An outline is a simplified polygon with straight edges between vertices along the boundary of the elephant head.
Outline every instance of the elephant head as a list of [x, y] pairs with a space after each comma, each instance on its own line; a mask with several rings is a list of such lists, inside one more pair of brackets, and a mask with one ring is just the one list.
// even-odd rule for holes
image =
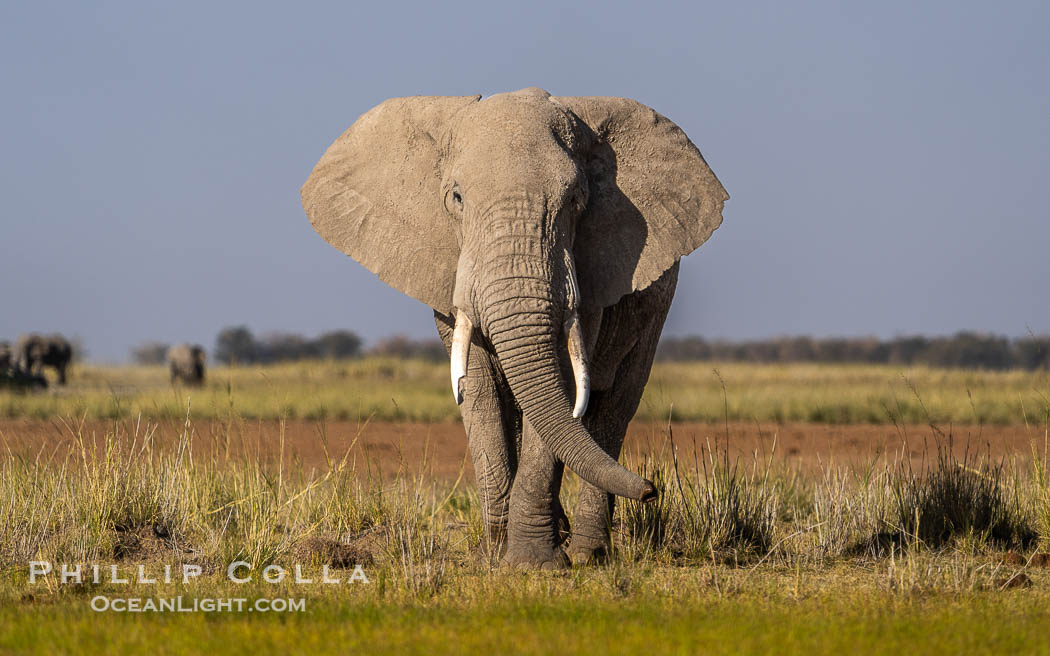
[[[587, 404], [587, 343], [596, 337], [582, 334], [579, 316], [615, 304], [622, 296], [646, 288], [684, 255], [701, 245], [720, 224], [727, 194], [695, 146], [675, 124], [642, 104], [622, 98], [556, 97], [532, 88], [487, 98], [426, 96], [390, 99], [363, 115], [327, 150], [302, 188], [303, 207], [316, 231], [391, 286], [456, 319], [451, 359], [453, 394], [460, 403], [459, 379], [465, 374], [468, 348], [475, 330], [491, 345], [519, 407], [553, 453], [584, 480], [615, 494], [640, 500], [655, 495], [652, 484], [629, 472], [599, 448], [579, 420]], [[557, 355], [564, 340], [571, 359], [577, 399], [571, 403]]]

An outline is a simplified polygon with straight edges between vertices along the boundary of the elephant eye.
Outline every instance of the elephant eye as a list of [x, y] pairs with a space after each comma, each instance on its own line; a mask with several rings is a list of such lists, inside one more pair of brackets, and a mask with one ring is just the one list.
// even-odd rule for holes
[[444, 198], [444, 205], [446, 209], [451, 215], [456, 216], [463, 211], [463, 199], [459, 187], [457, 183], [453, 183], [451, 187], [446, 194]]

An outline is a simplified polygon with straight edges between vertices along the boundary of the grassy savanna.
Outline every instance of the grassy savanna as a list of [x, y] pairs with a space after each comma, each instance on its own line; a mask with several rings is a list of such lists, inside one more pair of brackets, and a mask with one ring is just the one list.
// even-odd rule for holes
[[[212, 369], [205, 389], [171, 388], [163, 368], [79, 366], [69, 388], [41, 394], [2, 393], [0, 411], [9, 418], [47, 418], [44, 422], [9, 421], [0, 435], [0, 652], [158, 652], [581, 653], [893, 652], [950, 653], [1050, 652], [1045, 632], [1050, 594], [1050, 479], [1047, 474], [1048, 387], [1042, 375], [862, 366], [657, 365], [639, 414], [653, 426], [649, 456], [629, 452], [626, 463], [656, 481], [662, 495], [654, 504], [618, 503], [608, 562], [554, 573], [518, 572], [501, 568], [484, 543], [477, 494], [468, 475], [434, 476], [428, 462], [392, 470], [375, 466], [354, 435], [328, 436], [325, 420], [360, 420], [360, 435], [381, 420], [455, 420], [444, 364], [373, 359]], [[803, 469], [761, 450], [743, 457], [725, 446], [733, 422], [819, 421], [900, 423], [904, 449], [870, 453], [853, 469], [828, 461]], [[90, 608], [93, 597], [158, 599], [305, 599], [305, 612], [97, 613]], [[245, 419], [299, 419], [315, 422], [314, 447], [323, 457], [302, 460], [284, 440], [284, 421], [273, 445], [245, 439], [239, 449], [228, 448]], [[1024, 436], [1024, 453], [992, 458], [979, 438], [971, 449], [950, 449], [954, 423], [994, 423]], [[85, 582], [61, 584], [55, 572], [32, 585], [28, 579], [30, 561], [84, 565]], [[672, 417], [708, 421], [711, 429], [694, 440], [662, 429]], [[228, 563], [250, 562], [251, 583], [238, 585], [225, 578]], [[580, 485], [570, 474], [561, 495], [570, 516]], [[11, 434], [28, 425], [57, 434], [39, 442]], [[273, 585], [261, 581], [265, 566], [285, 567], [286, 579]], [[423, 449], [429, 429], [419, 424], [407, 440]], [[178, 580], [184, 564], [203, 572], [186, 584]], [[342, 585], [317, 584], [326, 565]], [[359, 564], [370, 582], [345, 583]], [[294, 583], [296, 564], [316, 583]], [[138, 566], [160, 583], [136, 583]], [[130, 584], [107, 581], [112, 564]], [[90, 582], [90, 565], [101, 565], [101, 583]], [[165, 565], [175, 573], [172, 583], [162, 582]], [[922, 458], [901, 457], [909, 449], [923, 451]]]
[[[665, 421], [671, 416], [678, 421], [730, 421], [850, 423], [1035, 424], [1043, 423], [1050, 393], [1046, 372], [1000, 372], [869, 365], [659, 363], [654, 368], [637, 419]], [[357, 360], [305, 362], [266, 366], [210, 368], [204, 389], [171, 388], [164, 367], [112, 367], [81, 365], [73, 370], [70, 387], [46, 394], [20, 394], [0, 390], [0, 417], [120, 419], [142, 416], [159, 419], [184, 417], [188, 403], [192, 419], [224, 419], [234, 415], [251, 419], [342, 419], [346, 420], [455, 421], [460, 416], [449, 391], [447, 363], [377, 358]]]
[[[620, 503], [608, 563], [555, 573], [521, 573], [498, 568], [483, 545], [476, 491], [463, 481], [440, 481], [409, 470], [385, 479], [372, 474], [349, 451], [329, 453], [324, 467], [312, 468], [223, 455], [211, 442], [197, 442], [191, 420], [175, 436], [160, 436], [149, 422], [119, 422], [99, 441], [70, 430], [71, 450], [5, 453], [0, 463], [0, 649], [51, 653], [65, 651], [160, 651], [451, 653], [482, 649], [502, 653], [679, 652], [862, 652], [981, 653], [1045, 650], [1050, 582], [1050, 487], [1040, 444], [1031, 462], [1019, 465], [933, 451], [922, 470], [884, 459], [861, 471], [829, 468], [812, 477], [771, 466], [763, 453], [748, 461], [731, 461], [721, 450], [705, 451], [697, 461], [629, 461], [657, 481], [663, 495], [655, 504]], [[114, 598], [304, 598], [302, 613], [95, 613], [89, 604], [98, 595]], [[342, 585], [264, 583], [261, 570], [274, 563], [291, 572], [298, 563], [315, 582], [326, 564]], [[86, 582], [62, 584], [55, 574], [29, 584], [29, 561], [84, 564]], [[137, 566], [156, 579], [168, 564], [177, 574], [184, 563], [199, 566], [203, 575], [187, 583], [138, 584]], [[252, 583], [237, 585], [224, 578], [226, 564], [236, 560], [251, 562]], [[571, 476], [562, 495], [570, 512], [579, 486]], [[113, 563], [131, 584], [109, 583], [106, 568]], [[370, 582], [346, 584], [354, 565], [361, 565]], [[87, 573], [91, 564], [103, 564], [102, 582], [94, 584]], [[672, 435], [664, 435], [666, 451], [675, 453]]]

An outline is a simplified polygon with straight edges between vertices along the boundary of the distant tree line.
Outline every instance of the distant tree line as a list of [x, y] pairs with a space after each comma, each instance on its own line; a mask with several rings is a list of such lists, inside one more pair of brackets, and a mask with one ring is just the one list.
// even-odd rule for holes
[[904, 336], [885, 341], [874, 338], [834, 338], [788, 337], [748, 341], [707, 340], [701, 337], [664, 338], [659, 344], [656, 357], [658, 361], [729, 361], [767, 363], [803, 362], [842, 363], [923, 364], [930, 366], [987, 369], [1050, 369], [1050, 336], [1031, 336], [1013, 339], [1001, 336], [961, 332], [949, 337]]
[[[242, 325], [224, 328], [218, 335], [211, 356], [213, 360], [226, 364], [263, 364], [308, 359], [341, 359], [358, 357], [366, 355], [405, 358], [419, 358], [432, 361], [440, 361], [448, 358], [445, 348], [438, 338], [418, 340], [401, 335], [392, 336], [379, 341], [367, 350], [363, 348], [361, 338], [355, 333], [345, 330], [328, 331], [314, 338], [290, 333], [274, 333], [258, 337], [247, 327]], [[151, 365], [164, 363], [170, 344], [150, 341], [131, 348], [131, 357], [136, 363]]]
[[367, 353], [373, 355], [407, 358], [419, 358], [431, 361], [442, 361], [448, 359], [448, 354], [443, 343], [438, 338], [415, 340], [402, 335], [398, 335], [379, 340]]
[[131, 356], [133, 361], [139, 364], [151, 365], [164, 363], [170, 346], [169, 344], [160, 342], [150, 341], [136, 346], [131, 349]]
[[359, 356], [361, 352], [362, 340], [353, 332], [344, 330], [330, 331], [311, 339], [300, 335], [289, 333], [275, 333], [256, 338], [247, 326], [237, 326], [224, 329], [217, 336], [214, 351], [214, 359], [223, 363], [252, 364], [257, 363], [261, 364], [308, 359], [351, 358]]
[[[661, 339], [656, 356], [657, 361], [722, 361], [768, 363], [807, 362], [836, 363], [873, 363], [985, 369], [1050, 369], [1050, 336], [1031, 336], [1013, 339], [1001, 336], [961, 332], [947, 337], [905, 336], [883, 341], [873, 337], [839, 338], [786, 337], [748, 341], [709, 340], [696, 336]], [[439, 339], [412, 339], [402, 335], [389, 336], [365, 350], [359, 336], [347, 330], [330, 331], [313, 338], [291, 333], [273, 333], [257, 338], [246, 325], [224, 328], [218, 335], [212, 355], [213, 360], [221, 363], [260, 364], [306, 359], [341, 359], [369, 355], [447, 361], [446, 348]], [[148, 342], [132, 348], [132, 360], [142, 364], [164, 363], [169, 344]]]
[[[326, 332], [313, 339], [291, 333], [275, 333], [258, 338], [245, 326], [236, 326], [223, 329], [217, 336], [211, 358], [222, 363], [237, 363], [241, 364], [266, 363], [315, 358], [351, 358], [361, 355], [361, 340], [354, 332], [341, 330]], [[140, 364], [158, 364], [164, 362], [170, 345], [162, 342], [146, 342], [131, 349], [132, 360]]]

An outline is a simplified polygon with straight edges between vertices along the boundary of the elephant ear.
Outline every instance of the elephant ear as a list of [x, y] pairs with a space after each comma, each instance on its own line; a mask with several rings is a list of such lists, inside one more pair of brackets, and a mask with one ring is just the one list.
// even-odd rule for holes
[[387, 284], [443, 312], [450, 313], [459, 248], [454, 230], [442, 204], [440, 163], [443, 149], [441, 142], [452, 117], [463, 108], [479, 100], [480, 96], [420, 96], [387, 100], [362, 116], [328, 148], [301, 189], [302, 204], [315, 230], [332, 245], [355, 259]]
[[723, 205], [729, 196], [694, 144], [677, 125], [645, 105], [629, 99], [597, 97], [558, 97], [551, 100], [568, 108], [593, 132], [591, 144], [580, 154], [589, 179], [589, 201], [578, 222], [574, 249], [582, 298], [586, 304], [603, 308], [615, 304], [623, 295], [646, 288], [685, 255], [702, 245], [721, 223]]

